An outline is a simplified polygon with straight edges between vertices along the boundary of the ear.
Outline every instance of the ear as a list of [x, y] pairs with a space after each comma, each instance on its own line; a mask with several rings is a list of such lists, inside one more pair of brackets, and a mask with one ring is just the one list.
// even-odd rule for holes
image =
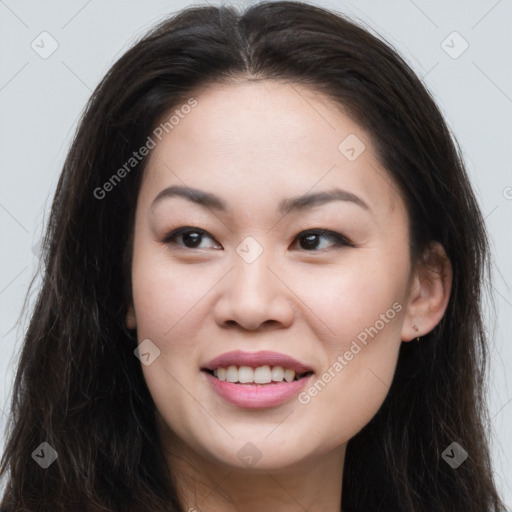
[[446, 310], [449, 300], [453, 276], [451, 263], [443, 247], [440, 243], [433, 241], [429, 245], [416, 266], [411, 282], [406, 310], [406, 315], [401, 334], [402, 341], [409, 341], [429, 333], [441, 320]]
[[136, 321], [136, 317], [134, 308], [132, 304], [129, 304], [127, 308], [126, 319], [126, 324], [129, 329], [135, 329], [137, 324]]

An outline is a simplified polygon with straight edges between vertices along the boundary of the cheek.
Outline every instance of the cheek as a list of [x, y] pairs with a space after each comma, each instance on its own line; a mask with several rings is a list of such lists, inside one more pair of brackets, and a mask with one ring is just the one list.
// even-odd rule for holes
[[205, 275], [204, 281], [198, 278], [200, 273], [191, 265], [176, 266], [170, 265], [164, 249], [155, 251], [153, 247], [153, 251], [142, 250], [134, 256], [133, 269], [133, 297], [137, 321], [137, 336], [140, 344], [144, 339], [150, 339], [160, 352], [157, 358], [149, 365], [141, 365], [145, 381], [157, 409], [167, 425], [186, 439], [189, 424], [194, 423], [194, 414], [198, 414], [198, 404], [192, 397], [197, 395], [194, 389], [196, 377], [200, 370], [196, 366], [198, 346], [194, 341], [197, 337], [197, 330], [201, 324], [198, 315], [201, 305], [201, 298], [206, 295], [212, 285]]
[[[197, 278], [200, 274], [193, 265], [171, 266], [165, 249], [151, 252], [142, 250], [134, 259], [133, 268], [133, 297], [137, 323], [137, 336], [140, 343], [148, 339], [157, 347], [158, 357], [149, 365], [141, 365], [145, 380], [158, 410], [166, 414], [171, 410], [180, 410], [178, 417], [185, 417], [188, 411], [194, 410], [195, 405], [184, 389], [192, 390], [193, 380], [199, 370], [196, 366], [198, 346], [194, 341], [197, 337], [197, 331], [201, 325], [201, 320], [198, 315], [202, 305], [201, 299], [205, 297], [211, 287], [211, 280]], [[165, 420], [172, 421], [170, 416]]]
[[401, 341], [400, 334], [400, 320], [403, 308], [398, 301], [391, 303], [389, 296], [363, 296], [364, 300], [350, 300], [345, 296], [332, 296], [333, 301], [338, 300], [335, 306], [326, 302], [324, 312], [330, 307], [331, 314], [325, 316], [325, 321], [335, 333], [324, 336], [323, 343], [327, 362], [319, 375], [315, 375], [305, 390], [299, 397], [299, 406], [305, 409], [300, 413], [310, 427], [331, 433], [320, 442], [326, 451], [348, 441], [368, 423], [377, 412], [388, 394], [394, 375]]
[[[399, 336], [401, 312], [404, 308], [404, 292], [407, 280], [407, 265], [403, 264], [400, 273], [381, 258], [362, 258], [355, 255], [343, 263], [326, 267], [312, 266], [307, 271], [289, 275], [289, 282], [293, 282], [294, 289], [310, 312], [309, 316], [313, 319], [318, 327], [319, 332], [323, 333], [323, 342], [333, 358], [347, 350], [354, 339], [358, 339], [364, 343], [365, 338], [372, 339], [378, 334], [380, 339]], [[367, 334], [369, 329], [374, 336]]]
[[333, 434], [333, 438], [325, 441], [329, 447], [348, 440], [367, 424], [376, 413], [387, 395], [395, 371], [401, 340], [401, 320], [404, 313], [403, 294], [407, 265], [403, 265], [400, 278], [381, 261], [373, 260], [351, 266], [330, 268], [326, 273], [324, 269], [302, 275], [298, 293], [317, 318], [318, 329], [323, 331], [322, 343], [326, 356], [326, 363], [321, 375], [316, 375], [299, 400], [307, 416], [315, 422], [321, 417], [323, 423]]
[[165, 247], [155, 249], [154, 244], [152, 248], [141, 248], [139, 252], [134, 254], [132, 277], [133, 285], [133, 298], [136, 314], [139, 339], [143, 336], [148, 337], [152, 336], [161, 341], [171, 339], [176, 332], [186, 335], [183, 331], [189, 317], [211, 287], [211, 279], [200, 270], [197, 265], [177, 265], [171, 263]]
[[303, 410], [299, 413], [304, 417], [308, 427], [322, 430], [331, 434], [320, 439], [321, 444], [326, 451], [347, 442], [369, 423], [381, 406], [387, 396], [396, 363], [396, 354], [395, 350], [389, 350], [384, 356], [373, 360], [362, 352], [351, 361], [337, 374], [334, 366], [312, 382], [300, 397]]

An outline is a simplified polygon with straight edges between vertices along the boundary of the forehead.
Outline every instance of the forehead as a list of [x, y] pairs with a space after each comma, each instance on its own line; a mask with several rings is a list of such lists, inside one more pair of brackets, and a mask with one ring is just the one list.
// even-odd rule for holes
[[[174, 183], [208, 190], [225, 196], [228, 201], [235, 198], [262, 205], [271, 200], [274, 204], [282, 197], [337, 187], [342, 187], [367, 198], [378, 213], [391, 212], [401, 203], [400, 194], [389, 174], [378, 162], [369, 135], [331, 99], [304, 85], [267, 80], [261, 81], [209, 85], [191, 95], [197, 103], [194, 108], [185, 110], [173, 118], [172, 128], [168, 125], [151, 153], [143, 181], [143, 189], [151, 188], [153, 193]], [[178, 104], [161, 118], [164, 123], [181, 108]]]

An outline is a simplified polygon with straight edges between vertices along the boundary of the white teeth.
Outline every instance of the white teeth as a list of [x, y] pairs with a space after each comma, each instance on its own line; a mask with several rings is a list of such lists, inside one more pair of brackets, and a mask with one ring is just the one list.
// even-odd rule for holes
[[227, 381], [233, 383], [246, 383], [267, 384], [273, 382], [283, 382], [281, 381], [292, 382], [295, 378], [295, 371], [290, 369], [286, 369], [280, 366], [269, 367], [268, 365], [255, 368], [244, 366], [239, 367], [232, 365], [226, 368], [218, 368], [213, 371], [214, 376], [223, 381]]
[[295, 376], [295, 371], [289, 369], [285, 369], [284, 372], [284, 378], [287, 382], [291, 382], [294, 380]]
[[254, 383], [263, 384], [270, 383], [272, 380], [272, 376], [271, 371], [269, 366], [261, 366], [263, 367], [259, 367], [254, 370]]
[[234, 383], [238, 382], [238, 371], [237, 367], [232, 365], [227, 368], [226, 373], [226, 381]]
[[284, 376], [284, 370], [283, 368], [279, 366], [276, 366], [272, 368], [272, 375], [271, 373], [272, 379], [273, 381], [277, 381], [279, 382], [283, 380]]
[[238, 381], [241, 383], [249, 383], [254, 382], [254, 373], [253, 368], [245, 366], [241, 366], [238, 370]]

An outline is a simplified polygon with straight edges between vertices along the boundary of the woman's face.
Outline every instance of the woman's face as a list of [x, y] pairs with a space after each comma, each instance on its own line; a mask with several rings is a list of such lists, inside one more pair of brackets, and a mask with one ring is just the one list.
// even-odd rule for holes
[[[343, 455], [345, 444], [375, 415], [391, 386], [401, 340], [413, 338], [406, 308], [411, 286], [407, 213], [403, 202], [388, 173], [379, 165], [368, 135], [323, 96], [302, 86], [269, 81], [209, 87], [197, 94], [195, 108], [184, 108], [164, 134], [151, 152], [139, 194], [136, 214], [132, 272], [133, 302], [127, 317], [128, 326], [137, 330], [145, 380], [166, 431], [205, 459], [233, 467], [284, 468], [328, 454]], [[290, 383], [294, 371], [304, 377]]]

